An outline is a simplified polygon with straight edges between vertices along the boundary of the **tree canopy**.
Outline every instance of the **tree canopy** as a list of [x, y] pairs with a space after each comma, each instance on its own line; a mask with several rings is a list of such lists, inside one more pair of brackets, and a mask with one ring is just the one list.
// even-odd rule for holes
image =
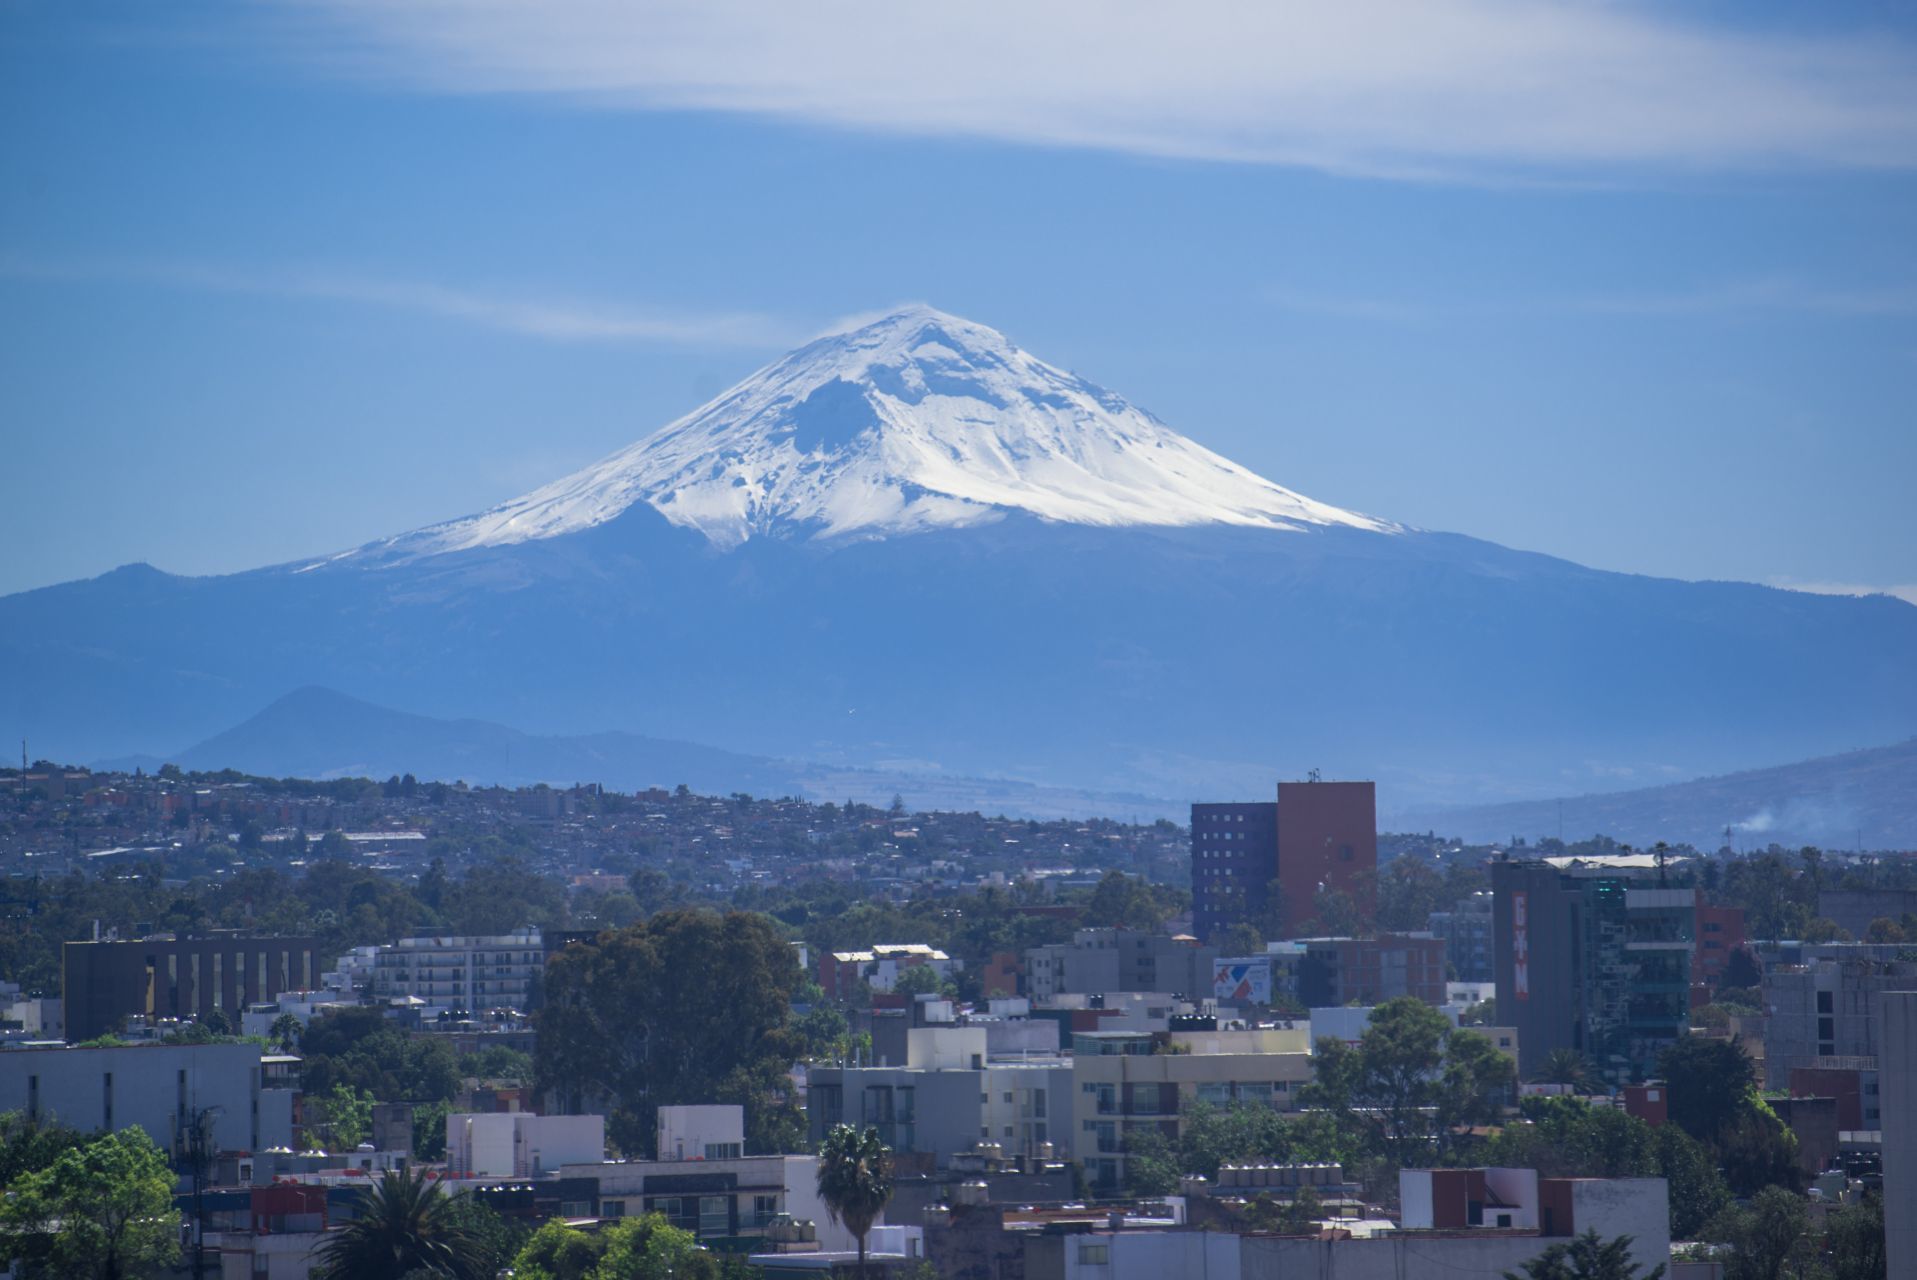
[[1356, 1049], [1334, 1039], [1323, 1043], [1316, 1054], [1315, 1081], [1302, 1092], [1306, 1102], [1348, 1117], [1378, 1153], [1399, 1166], [1424, 1161], [1442, 1161], [1457, 1144], [1458, 1129], [1491, 1121], [1516, 1083], [1515, 1065], [1479, 1033], [1452, 1027], [1441, 1013], [1413, 997], [1398, 997], [1376, 1006]]
[[643, 922], [565, 947], [547, 966], [545, 1005], [538, 1014], [537, 1079], [570, 1112], [601, 1101], [609, 1106], [609, 1137], [626, 1153], [651, 1153], [658, 1106], [732, 1101], [746, 1107], [749, 1147], [763, 1151], [789, 1140], [797, 1113], [784, 1077], [801, 1046], [788, 1025], [791, 996], [802, 980], [793, 950], [763, 915], [691, 909], [662, 912]]
[[450, 1280], [481, 1280], [490, 1255], [485, 1241], [472, 1229], [471, 1220], [455, 1211], [455, 1196], [448, 1194], [422, 1170], [385, 1172], [377, 1182], [361, 1189], [356, 1214], [345, 1226], [326, 1235], [318, 1253], [325, 1280], [399, 1280], [421, 1271]]
[[828, 1132], [820, 1148], [817, 1172], [817, 1190], [833, 1220], [843, 1223], [856, 1237], [860, 1277], [865, 1273], [866, 1237], [891, 1195], [893, 1185], [889, 1149], [884, 1145], [876, 1128], [868, 1127], [862, 1131], [841, 1123]]
[[26, 1274], [104, 1280], [131, 1280], [172, 1262], [179, 1254], [179, 1215], [172, 1205], [174, 1179], [163, 1154], [140, 1128], [127, 1128], [60, 1151], [48, 1166], [18, 1175], [0, 1204], [0, 1260], [20, 1263]]

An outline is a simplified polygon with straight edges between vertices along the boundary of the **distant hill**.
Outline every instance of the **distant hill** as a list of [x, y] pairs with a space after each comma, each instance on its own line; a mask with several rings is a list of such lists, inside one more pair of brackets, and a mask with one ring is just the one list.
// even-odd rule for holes
[[[1698, 777], [1897, 739], [1917, 729], [1917, 606], [1889, 597], [1854, 598], [1612, 573], [1336, 507], [1249, 472], [1108, 390], [1035, 357], [989, 327], [915, 306], [810, 343], [616, 454], [491, 509], [314, 559], [202, 579], [132, 565], [95, 578], [0, 598], [0, 737], [63, 759], [147, 753], [219, 732], [291, 689], [316, 685], [486, 730], [432, 731], [447, 754], [426, 763], [373, 738], [331, 739], [315, 764], [654, 781], [665, 763], [694, 781], [696, 749], [599, 736], [607, 728], [725, 747], [779, 780], [792, 759], [941, 779], [1006, 776], [1061, 794], [1219, 799], [1265, 795], [1277, 777], [1374, 778], [1396, 808], [1505, 803], [1637, 777]], [[1324, 430], [1271, 386], [1269, 430], [1303, 439]], [[564, 737], [534, 743], [496, 730], [502, 724]]]
[[597, 783], [620, 791], [683, 784], [702, 794], [786, 795], [886, 805], [897, 794], [913, 809], [974, 810], [1036, 818], [1109, 816], [1147, 819], [1181, 815], [1180, 806], [1158, 797], [1077, 791], [990, 778], [935, 776], [901, 770], [863, 769], [758, 757], [691, 743], [616, 732], [572, 736], [536, 735], [486, 721], [438, 719], [382, 707], [328, 688], [309, 686], [285, 695], [240, 724], [166, 758], [144, 755], [97, 761], [95, 768], [151, 771], [168, 762], [199, 772], [233, 769], [260, 776], [316, 778], [363, 776], [379, 779], [410, 773], [422, 780], [513, 786]]
[[[167, 758], [185, 769], [213, 771], [230, 768], [257, 775], [320, 778], [363, 776], [378, 778], [410, 773], [421, 779], [515, 786], [596, 782], [623, 790], [683, 784], [706, 793], [788, 794], [801, 789], [798, 774], [777, 761], [733, 753], [696, 744], [615, 732], [578, 736], [534, 735], [486, 721], [436, 719], [379, 706], [328, 688], [309, 686], [285, 695], [245, 721]], [[130, 761], [104, 761], [108, 765], [129, 765]]]
[[1393, 824], [1405, 830], [1433, 830], [1475, 841], [1509, 840], [1512, 836], [1581, 838], [1601, 833], [1627, 843], [1686, 842], [1707, 850], [1722, 846], [1728, 827], [1735, 847], [1816, 845], [1837, 848], [1917, 850], [1917, 737], [1897, 744], [1652, 788], [1553, 800], [1407, 812]]

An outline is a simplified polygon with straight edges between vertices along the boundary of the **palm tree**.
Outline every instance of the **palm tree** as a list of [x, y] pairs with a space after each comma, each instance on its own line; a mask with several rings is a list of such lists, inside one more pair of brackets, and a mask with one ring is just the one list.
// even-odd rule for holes
[[290, 1052], [299, 1040], [303, 1029], [297, 1017], [290, 1013], [281, 1013], [270, 1026], [269, 1036], [282, 1050]]
[[356, 1217], [339, 1230], [328, 1233], [320, 1249], [321, 1273], [330, 1280], [396, 1280], [418, 1270], [453, 1280], [481, 1280], [484, 1244], [453, 1215], [454, 1198], [419, 1171], [388, 1171], [378, 1183], [361, 1190]]
[[840, 1124], [828, 1132], [820, 1149], [816, 1186], [832, 1220], [843, 1223], [857, 1239], [859, 1276], [864, 1280], [867, 1234], [892, 1193], [890, 1150], [884, 1145], [876, 1128], [867, 1127], [862, 1134], [850, 1125]]
[[1620, 1236], [1604, 1242], [1593, 1229], [1568, 1241], [1553, 1245], [1526, 1263], [1516, 1272], [1504, 1272], [1505, 1280], [1659, 1280], [1666, 1272], [1666, 1265], [1660, 1264], [1648, 1272], [1641, 1272], [1629, 1253], [1632, 1237]]
[[1582, 1054], [1566, 1046], [1551, 1050], [1534, 1078], [1539, 1082], [1566, 1085], [1575, 1093], [1589, 1093], [1593, 1091], [1593, 1081], [1589, 1063]]

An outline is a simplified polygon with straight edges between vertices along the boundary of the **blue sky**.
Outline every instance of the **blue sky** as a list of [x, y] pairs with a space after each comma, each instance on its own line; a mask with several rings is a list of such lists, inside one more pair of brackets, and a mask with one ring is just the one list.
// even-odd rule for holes
[[427, 2], [78, 6], [0, 3], [0, 541], [0, 592], [92, 575], [129, 560], [206, 574], [316, 554], [493, 504], [630, 443], [842, 316], [917, 299], [995, 326], [1037, 354], [1114, 388], [1208, 446], [1316, 499], [1638, 573], [1899, 589], [1917, 592], [1917, 34], [1896, 7], [1786, 6], [1652, 8], [1497, 1], [1207, 8], [1199, 25], [1164, 6], [870, 6], [778, 7]]

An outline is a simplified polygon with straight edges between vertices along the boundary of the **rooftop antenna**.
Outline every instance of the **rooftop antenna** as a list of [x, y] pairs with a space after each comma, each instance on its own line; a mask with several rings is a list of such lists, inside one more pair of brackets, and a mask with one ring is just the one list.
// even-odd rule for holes
[[1309, 770], [1307, 776], [1307, 781], [1315, 783], [1322, 780], [1320, 770], [1315, 767]]

